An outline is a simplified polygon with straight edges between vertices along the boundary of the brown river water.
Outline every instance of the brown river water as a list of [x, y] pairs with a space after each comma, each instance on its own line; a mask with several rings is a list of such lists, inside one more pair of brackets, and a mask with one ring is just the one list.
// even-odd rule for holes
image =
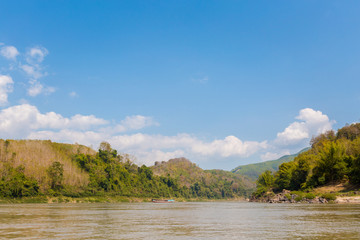
[[0, 204], [0, 239], [360, 239], [360, 205], [330, 204], [319, 205], [315, 204], [279, 204], [236, 202], [191, 202], [179, 203], [120, 203], [112, 204], [108, 203], [70, 204]]

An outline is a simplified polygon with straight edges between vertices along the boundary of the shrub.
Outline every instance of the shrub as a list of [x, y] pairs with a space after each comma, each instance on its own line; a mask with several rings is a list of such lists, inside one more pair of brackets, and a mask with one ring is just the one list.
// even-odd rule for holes
[[324, 193], [326, 194], [322, 194], [322, 197], [329, 201], [332, 201], [336, 200], [336, 195], [332, 193]]
[[294, 194], [303, 198], [304, 194], [303, 192], [299, 191], [292, 191], [291, 194]]
[[48, 175], [50, 179], [50, 183], [51, 189], [55, 190], [55, 191], [60, 189], [63, 187], [64, 173], [64, 169], [63, 167], [64, 165], [57, 161], [56, 161], [52, 163], [52, 164], [47, 170]]
[[306, 199], [313, 199], [317, 196], [313, 193], [307, 193], [305, 196]]
[[285, 194], [285, 197], [289, 200], [291, 200], [291, 195], [289, 194]]
[[298, 202], [303, 200], [303, 197], [301, 196], [297, 196], [296, 198], [295, 196], [295, 201]]

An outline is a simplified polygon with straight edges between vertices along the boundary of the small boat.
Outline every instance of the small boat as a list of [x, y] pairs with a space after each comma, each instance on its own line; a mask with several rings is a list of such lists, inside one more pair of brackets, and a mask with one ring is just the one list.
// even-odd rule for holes
[[152, 202], [155, 203], [172, 203], [176, 201], [173, 199], [166, 199], [162, 200], [158, 199], [152, 199]]

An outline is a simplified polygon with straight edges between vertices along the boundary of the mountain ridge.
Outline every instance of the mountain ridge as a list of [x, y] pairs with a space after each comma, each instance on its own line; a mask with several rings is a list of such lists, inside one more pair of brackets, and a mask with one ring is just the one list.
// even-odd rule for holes
[[277, 171], [279, 166], [283, 163], [292, 161], [293, 159], [301, 153], [308, 150], [310, 148], [305, 148], [294, 154], [286, 155], [285, 155], [277, 159], [258, 163], [241, 165], [231, 170], [231, 172], [245, 176], [254, 181], [256, 181], [260, 174], [265, 171], [269, 170], [273, 172]]

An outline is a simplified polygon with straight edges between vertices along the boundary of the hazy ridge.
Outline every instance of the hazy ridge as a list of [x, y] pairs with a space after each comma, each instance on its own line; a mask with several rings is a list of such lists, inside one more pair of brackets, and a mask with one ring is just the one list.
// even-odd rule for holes
[[242, 175], [242, 176], [246, 176], [253, 181], [256, 181], [262, 172], [266, 172], [264, 171], [269, 170], [272, 172], [274, 172], [278, 170], [280, 165], [283, 163], [292, 161], [297, 156], [301, 153], [308, 150], [310, 148], [306, 148], [304, 149], [303, 149], [297, 153], [290, 155], [285, 155], [279, 158], [279, 159], [256, 163], [253, 164], [241, 165], [231, 170], [231, 172]]

